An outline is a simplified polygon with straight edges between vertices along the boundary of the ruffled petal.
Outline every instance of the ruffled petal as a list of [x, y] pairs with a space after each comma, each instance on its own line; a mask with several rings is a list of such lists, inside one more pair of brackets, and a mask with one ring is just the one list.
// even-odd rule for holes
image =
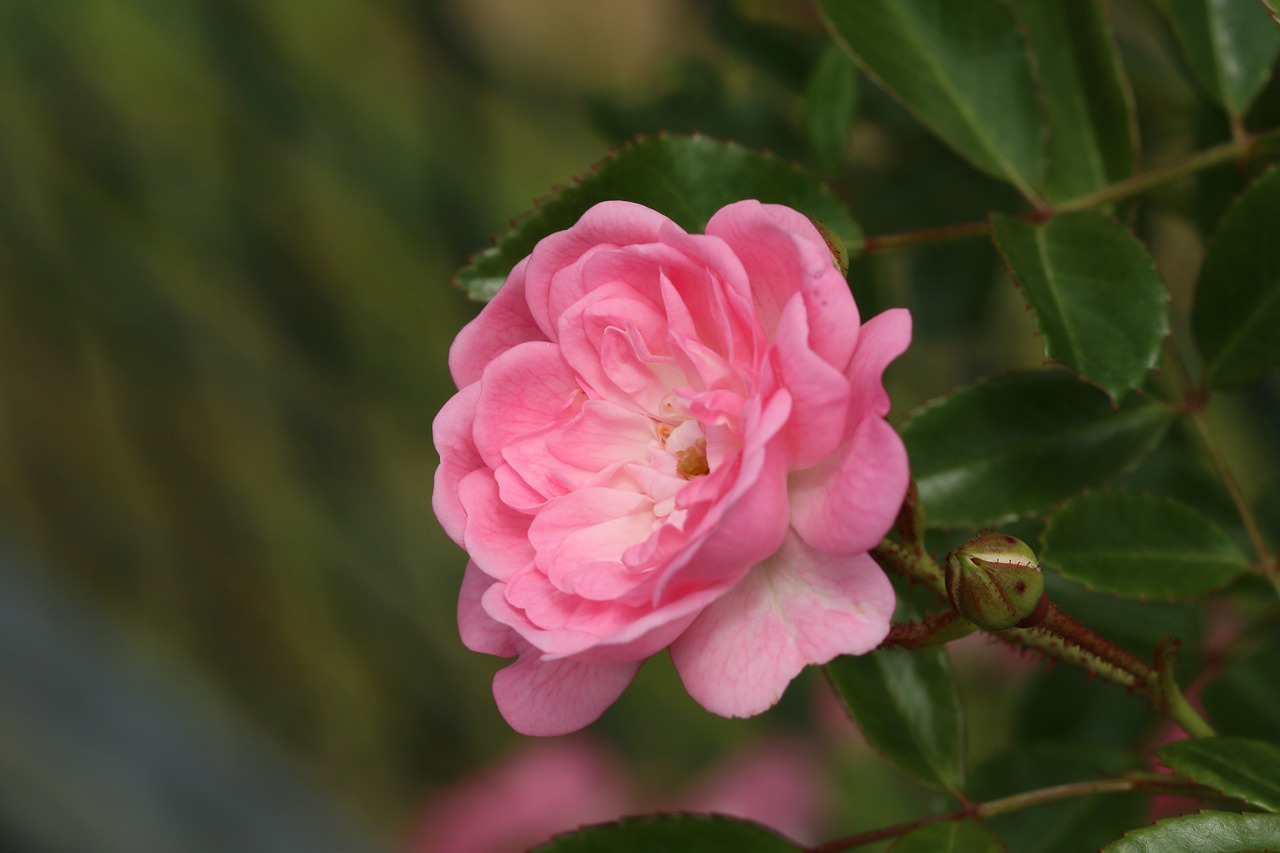
[[750, 281], [760, 323], [771, 338], [784, 308], [792, 296], [799, 292], [803, 297], [808, 315], [812, 350], [837, 369], [843, 370], [852, 356], [859, 326], [859, 314], [846, 280], [834, 265], [829, 247], [818, 231], [806, 217], [790, 208], [748, 200], [725, 206], [708, 221], [706, 235], [722, 238], [741, 262]]
[[479, 469], [466, 476], [459, 485], [459, 496], [467, 515], [464, 536], [464, 546], [474, 565], [494, 579], [505, 580], [533, 560], [535, 552], [528, 535], [532, 516], [512, 509], [501, 501], [497, 484], [488, 469]]
[[505, 284], [483, 309], [480, 314], [460, 331], [450, 349], [448, 358], [450, 371], [458, 388], [477, 382], [487, 364], [503, 352], [521, 343], [546, 339], [534, 321], [527, 304], [525, 290], [525, 272], [529, 263], [527, 258], [516, 265], [509, 275]]
[[890, 410], [890, 400], [883, 386], [882, 377], [887, 366], [906, 350], [912, 339], [912, 317], [907, 309], [889, 309], [870, 319], [862, 328], [859, 334], [856, 351], [846, 373], [851, 388], [850, 407], [850, 432], [858, 425], [863, 418], [883, 418]]
[[588, 291], [588, 283], [579, 275], [559, 275], [562, 271], [574, 266], [594, 253], [623, 246], [656, 242], [661, 228], [671, 220], [658, 212], [634, 203], [614, 200], [599, 203], [584, 213], [577, 223], [567, 230], [550, 235], [538, 243], [530, 257], [525, 277], [528, 304], [534, 320], [548, 339], [557, 340], [557, 319]]
[[850, 405], [850, 383], [841, 372], [810, 350], [808, 322], [802, 298], [798, 295], [793, 297], [782, 313], [777, 330], [776, 357], [782, 383], [792, 396], [792, 410], [785, 433], [793, 454], [793, 468], [806, 468], [829, 456], [844, 441]]
[[451, 398], [442, 408], [433, 421], [433, 440], [441, 461], [435, 472], [432, 499], [432, 507], [441, 525], [452, 540], [460, 546], [464, 546], [464, 534], [467, 518], [465, 509], [459, 496], [459, 485], [462, 479], [473, 471], [484, 467], [484, 463], [475, 445], [472, 435], [472, 426], [480, 393], [479, 385], [468, 385]]
[[460, 591], [458, 606], [458, 620], [460, 636], [465, 647], [476, 652], [504, 657], [515, 657], [525, 645], [511, 628], [492, 619], [480, 604], [484, 594], [496, 582], [472, 563], [468, 563]]
[[777, 553], [756, 567], [739, 584], [705, 610], [671, 647], [671, 656], [687, 691], [706, 709], [726, 717], [741, 717], [759, 714], [776, 703], [789, 684], [806, 665], [826, 663], [839, 654], [861, 654], [876, 648], [887, 634], [895, 599], [889, 580], [869, 556], [837, 557], [810, 549], [798, 536], [789, 535]]
[[828, 553], [849, 555], [867, 551], [876, 546], [891, 527], [905, 495], [909, 479], [908, 459], [902, 440], [886, 422], [877, 417], [864, 420], [842, 451], [820, 464], [791, 474], [788, 485], [791, 509], [791, 525], [802, 538], [815, 548]]
[[569, 417], [578, 389], [576, 379], [554, 344], [546, 342], [527, 342], [508, 350], [489, 363], [480, 381], [480, 396], [476, 404], [473, 434], [476, 447], [487, 466], [495, 469], [504, 464], [502, 452], [505, 445], [520, 436]]

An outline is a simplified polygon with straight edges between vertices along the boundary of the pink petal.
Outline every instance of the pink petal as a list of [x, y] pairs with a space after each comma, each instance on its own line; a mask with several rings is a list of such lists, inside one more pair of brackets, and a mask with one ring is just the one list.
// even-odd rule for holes
[[907, 489], [909, 477], [907, 454], [901, 438], [886, 422], [878, 418], [867, 418], [843, 449], [822, 464], [791, 474], [789, 482], [792, 527], [811, 546], [827, 553], [849, 555], [865, 552], [876, 546], [892, 526]]
[[505, 580], [533, 559], [535, 551], [527, 536], [532, 516], [512, 509], [502, 502], [492, 472], [487, 469], [480, 469], [466, 476], [459, 485], [459, 495], [467, 515], [464, 537], [464, 547], [474, 564], [492, 578]]
[[473, 564], [469, 562], [461, 586], [458, 607], [458, 619], [460, 635], [464, 646], [473, 651], [504, 657], [514, 657], [524, 646], [515, 632], [507, 626], [493, 620], [482, 608], [481, 601], [486, 591], [496, 582]]
[[548, 339], [556, 340], [557, 320], [567, 308], [583, 296], [589, 288], [579, 275], [557, 275], [595, 252], [623, 246], [656, 242], [660, 230], [669, 220], [662, 214], [637, 204], [623, 201], [606, 201], [592, 207], [569, 229], [546, 237], [535, 247], [526, 270], [526, 285], [529, 306], [534, 320]]
[[786, 429], [786, 436], [793, 453], [793, 468], [806, 468], [825, 458], [844, 441], [850, 401], [850, 384], [841, 372], [821, 358], [809, 348], [809, 329], [802, 298], [797, 295], [786, 305], [778, 324], [776, 356], [783, 384], [791, 394], [793, 407]]
[[[659, 383], [653, 367], [641, 361], [638, 350], [651, 351], [654, 346], [666, 350], [667, 321], [658, 306], [637, 294], [630, 284], [608, 279], [589, 295], [573, 305], [559, 319], [559, 342], [565, 359], [596, 397], [609, 399], [634, 408], [649, 409], [671, 389], [651, 387]], [[642, 340], [632, 341], [632, 334], [638, 335]], [[679, 370], [667, 369], [678, 377]], [[610, 256], [622, 254], [614, 251]]]
[[846, 281], [834, 265], [830, 250], [816, 228], [801, 214], [789, 208], [748, 200], [725, 206], [708, 221], [706, 234], [723, 238], [740, 260], [751, 284], [760, 322], [771, 337], [784, 307], [794, 294], [801, 293], [805, 302], [811, 334], [810, 346], [821, 358], [841, 370], [848, 364], [857, 336], [859, 315]]
[[468, 473], [485, 466], [472, 438], [472, 426], [481, 388], [477, 385], [468, 385], [451, 398], [442, 408], [433, 421], [433, 440], [442, 462], [435, 472], [432, 499], [432, 507], [441, 525], [454, 542], [463, 547], [467, 517], [458, 492], [460, 482]]
[[480, 396], [476, 405], [473, 432], [476, 447], [487, 465], [496, 469], [504, 463], [502, 452], [504, 446], [515, 438], [554, 423], [564, 417], [578, 390], [576, 378], [562, 358], [556, 345], [548, 342], [526, 342], [506, 351], [487, 365], [480, 383]]
[[493, 692], [500, 712], [511, 727], [522, 734], [538, 736], [556, 736], [576, 731], [595, 721], [621, 694], [640, 667], [641, 661], [618, 663], [584, 663], [572, 660], [544, 662], [531, 654], [525, 654], [519, 660], [499, 671], [494, 677]]
[[527, 257], [512, 270], [503, 286], [477, 317], [460, 331], [450, 349], [449, 356], [449, 367], [455, 382], [460, 388], [478, 380], [487, 364], [504, 351], [527, 341], [546, 340], [534, 321], [526, 303], [525, 284], [525, 273], [528, 263]]
[[775, 550], [787, 529], [785, 450], [765, 447], [785, 424], [790, 408], [790, 396], [779, 390], [765, 405], [758, 398], [749, 400], [744, 418], [747, 428], [746, 444], [736, 456], [725, 460], [708, 475], [691, 480], [676, 496], [676, 511], [647, 540], [632, 547], [622, 557], [627, 565], [643, 569], [663, 566], [663, 575], [655, 592], [654, 606], [663, 606], [700, 587], [735, 581], [751, 566]]
[[654, 521], [651, 498], [638, 492], [621, 489], [594, 487], [581, 489], [550, 502], [538, 513], [530, 528], [529, 537], [537, 551], [539, 564], [554, 578], [558, 571], [586, 563], [620, 559], [626, 549], [648, 537]]
[[789, 535], [777, 553], [756, 567], [739, 584], [705, 610], [671, 647], [671, 657], [689, 694], [707, 709], [723, 716], [753, 716], [776, 704], [788, 684], [806, 665], [826, 663], [839, 654], [861, 654], [876, 648], [887, 634], [895, 596], [886, 576], [868, 555], [837, 557], [813, 550], [795, 535]]
[[899, 308], [888, 310], [870, 319], [859, 332], [857, 347], [846, 374], [852, 390], [850, 405], [851, 427], [866, 417], [882, 417], [889, 412], [890, 400], [882, 385], [882, 375], [887, 366], [907, 349], [911, 341], [912, 319], [908, 310]]
[[650, 444], [657, 439], [652, 419], [607, 401], [587, 401], [583, 405], [578, 416], [559, 430], [547, 436], [546, 449], [556, 458], [583, 470], [598, 472], [613, 465], [628, 461], [638, 462], [647, 460], [650, 452]]

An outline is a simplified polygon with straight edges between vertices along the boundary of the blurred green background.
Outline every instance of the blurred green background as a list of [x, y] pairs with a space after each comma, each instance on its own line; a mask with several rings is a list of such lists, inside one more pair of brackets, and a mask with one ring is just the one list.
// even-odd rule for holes
[[[261, 849], [323, 849], [305, 833], [332, 825], [331, 850], [392, 846], [430, 795], [518, 743], [493, 709], [488, 682], [500, 662], [467, 652], [458, 642], [453, 608], [465, 558], [441, 533], [431, 513], [433, 415], [453, 390], [444, 362], [450, 339], [475, 310], [448, 279], [514, 215], [639, 132], [696, 130], [775, 151], [831, 178], [870, 234], [979, 218], [989, 206], [1019, 208], [1010, 193], [958, 161], [869, 85], [862, 86], [861, 119], [834, 165], [805, 145], [803, 83], [826, 42], [805, 3], [589, 0], [88, 0], [0, 0], [0, 578], [0, 664], [0, 847], [6, 849], [191, 849], [189, 818], [224, 798], [252, 816], [293, 815]], [[896, 372], [895, 413], [976, 373], [1040, 363], [1038, 341], [989, 244], [982, 240], [865, 261], [853, 274], [865, 315], [893, 303], [916, 311], [918, 343]], [[726, 722], [704, 713], [682, 692], [666, 661], [655, 661], [600, 725], [651, 784], [665, 785], [766, 728], [812, 728], [817, 680], [811, 674], [765, 719]], [[1151, 159], [1174, 155], [1225, 131], [1202, 115], [1166, 43], [1147, 37], [1145, 3], [1127, 3], [1116, 14], [1135, 87], [1159, 93], [1144, 121]], [[910, 784], [853, 763], [841, 783], [859, 787], [866, 808], [837, 821], [846, 828], [885, 823], [920, 806]], [[1153, 252], [1175, 260], [1195, 238], [1192, 216], [1152, 225]], [[954, 184], [946, 210], [913, 204], [913, 187]], [[979, 758], [1003, 743], [998, 725], [974, 723]], [[137, 797], [104, 798], [127, 776]], [[1021, 333], [966, 336], [981, 323]], [[170, 803], [152, 792], [175, 788], [196, 793]], [[960, 268], [981, 273], [962, 287], [947, 276]]]

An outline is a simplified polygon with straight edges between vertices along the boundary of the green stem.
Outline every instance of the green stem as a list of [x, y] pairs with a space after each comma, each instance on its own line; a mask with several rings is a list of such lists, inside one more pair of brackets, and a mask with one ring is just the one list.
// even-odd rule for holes
[[1258, 560], [1260, 569], [1280, 594], [1280, 575], [1275, 558], [1258, 521], [1257, 517], [1234, 472], [1219, 446], [1203, 408], [1193, 408], [1187, 412], [1206, 455], [1233, 504], [1241, 520], [1248, 538]]
[[1192, 738], [1211, 737], [1215, 736], [1216, 732], [1187, 701], [1174, 676], [1174, 662], [1178, 648], [1177, 640], [1169, 640], [1162, 644], [1157, 653], [1157, 664], [1160, 693], [1165, 712], [1175, 722]]
[[[1055, 213], [1076, 212], [1123, 200], [1161, 185], [1224, 163], [1244, 158], [1256, 152], [1280, 144], [1280, 128], [1258, 134], [1244, 133], [1229, 141], [1198, 152], [1180, 161], [1133, 176], [1099, 189], [1062, 202], [1049, 209], [1039, 208], [1018, 218], [1029, 221], [1040, 221]], [[855, 255], [982, 236], [991, 232], [990, 220], [980, 220], [893, 234], [869, 236], [849, 247], [850, 253]]]
[[1169, 348], [1168, 358], [1173, 367], [1172, 373], [1183, 399], [1180, 411], [1190, 420], [1201, 448], [1236, 509], [1258, 562], [1259, 569], [1280, 595], [1280, 568], [1250, 502], [1224, 453], [1220, 447], [1206, 413], [1207, 391], [1198, 390], [1193, 384], [1185, 365], [1176, 350]]
[[1246, 135], [1196, 153], [1180, 161], [1133, 176], [1097, 190], [1077, 197], [1055, 206], [1056, 212], [1068, 212], [1084, 210], [1128, 198], [1158, 186], [1196, 173], [1220, 164], [1243, 158], [1257, 149], [1280, 139], [1280, 129], [1255, 136]]
[[1123, 793], [1139, 791], [1185, 795], [1204, 798], [1213, 796], [1215, 792], [1195, 783], [1166, 777], [1158, 778], [1148, 775], [1137, 775], [1126, 778], [1097, 780], [1059, 785], [1028, 791], [945, 813], [927, 816], [898, 824], [833, 840], [807, 849], [806, 853], [837, 853], [887, 839], [905, 835], [919, 828], [937, 823], [970, 819], [983, 820], [1028, 808], [1068, 799], [1107, 793]]

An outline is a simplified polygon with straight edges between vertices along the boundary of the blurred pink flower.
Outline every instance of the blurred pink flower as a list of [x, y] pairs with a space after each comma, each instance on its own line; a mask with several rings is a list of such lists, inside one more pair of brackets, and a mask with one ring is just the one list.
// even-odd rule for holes
[[534, 742], [499, 764], [483, 771], [433, 799], [405, 849], [410, 853], [510, 853], [544, 842], [560, 831], [618, 818], [636, 802], [617, 757], [596, 743], [585, 738]]
[[471, 555], [459, 601], [460, 635], [469, 649], [519, 659], [496, 674], [493, 688], [498, 707], [512, 727], [527, 734], [560, 735], [591, 723], [618, 697], [647, 657], [667, 647], [687, 691], [706, 708], [724, 716], [751, 716], [771, 707], [804, 666], [874, 649], [887, 632], [895, 600], [887, 579], [866, 552], [890, 529], [909, 477], [903, 443], [883, 419], [890, 406], [880, 374], [909, 344], [911, 319], [905, 310], [888, 311], [864, 323], [824, 238], [807, 218], [790, 208], [743, 200], [715, 213], [702, 235], [691, 235], [654, 210], [616, 200], [592, 207], [573, 227], [542, 240], [475, 320], [461, 331], [450, 352], [450, 369], [460, 390], [439, 413], [433, 428], [441, 458], [432, 503], [443, 528]]
[[542, 844], [556, 835], [586, 825], [611, 821], [623, 816], [654, 811], [714, 812], [756, 821], [804, 844], [813, 841], [824, 810], [823, 793], [814, 756], [799, 743], [786, 740], [769, 741], [730, 758], [685, 792], [674, 797], [648, 798], [635, 791], [615, 755], [592, 740], [577, 738], [534, 743], [431, 800], [405, 848], [406, 853], [511, 853]]

